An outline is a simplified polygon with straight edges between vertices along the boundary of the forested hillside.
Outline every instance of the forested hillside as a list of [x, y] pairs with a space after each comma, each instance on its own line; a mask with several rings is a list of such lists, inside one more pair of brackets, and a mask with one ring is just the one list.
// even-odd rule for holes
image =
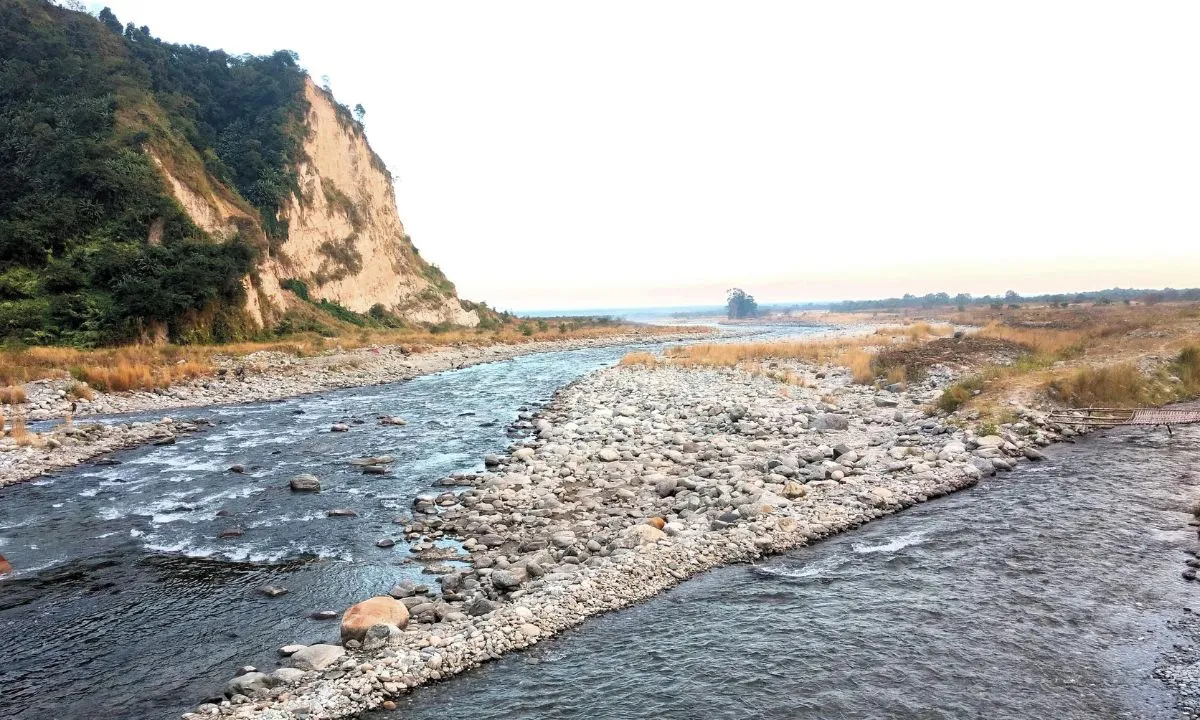
[[[294, 54], [283, 50], [267, 56], [233, 56], [219, 50], [161, 42], [145, 27], [124, 26], [107, 8], [95, 17], [38, 0], [0, 1], [0, 339], [30, 344], [98, 345], [165, 337], [179, 341], [224, 341], [247, 337], [281, 315], [289, 300], [279, 298], [279, 277], [264, 291], [257, 270], [270, 257], [272, 273], [287, 272], [288, 206], [296, 207], [311, 103], [313, 92]], [[329, 99], [341, 122], [361, 140], [361, 128], [346, 110]], [[382, 308], [399, 304], [394, 287], [376, 281]], [[333, 187], [343, 213], [358, 219], [343, 191]], [[417, 258], [406, 271], [432, 276], [430, 266]], [[372, 153], [371, 160], [384, 177], [382, 193], [390, 193], [390, 178]], [[343, 253], [356, 254], [352, 236], [342, 243]], [[449, 286], [450, 311], [462, 312]], [[403, 234], [397, 219], [391, 234]]]

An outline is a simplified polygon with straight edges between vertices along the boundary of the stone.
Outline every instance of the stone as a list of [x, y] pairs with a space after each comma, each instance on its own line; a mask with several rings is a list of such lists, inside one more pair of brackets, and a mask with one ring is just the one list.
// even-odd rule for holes
[[327, 516], [330, 517], [351, 517], [349, 518], [357, 517], [356, 511], [348, 508], [334, 508], [327, 511]]
[[236, 464], [229, 467], [229, 472], [237, 474], [245, 473], [245, 467], [240, 464]]
[[252, 696], [257, 690], [265, 690], [269, 688], [267, 674], [255, 671], [246, 673], [229, 680], [225, 688], [225, 694], [231, 697], [235, 695]]
[[513, 457], [516, 459], [527, 463], [532, 462], [535, 456], [535, 452], [533, 448], [524, 447], [518, 449], [512, 453]]
[[599, 459], [605, 462], [613, 462], [619, 460], [620, 456], [619, 452], [612, 448], [607, 447], [600, 450], [598, 454]]
[[291, 644], [280, 647], [278, 651], [280, 655], [285, 657], [290, 656], [303, 649], [307, 646], [300, 644]]
[[792, 480], [790, 480], [784, 484], [783, 493], [785, 498], [792, 499], [800, 498], [805, 496], [806, 492], [805, 488], [803, 484]]
[[347, 654], [344, 647], [336, 645], [322, 644], [314, 644], [306, 647], [290, 656], [290, 661], [293, 667], [305, 671], [321, 671]]
[[289, 484], [292, 491], [297, 492], [320, 492], [321, 488], [320, 482], [316, 476], [309, 474], [302, 474], [292, 478]]
[[383, 549], [393, 548], [396, 542], [391, 538], [383, 538], [376, 541], [376, 546]]
[[467, 614], [474, 616], [482, 616], [494, 611], [501, 605], [482, 597], [475, 600], [466, 606]]
[[222, 530], [217, 536], [219, 539], [223, 539], [240, 537], [244, 535], [244, 530], [239, 527], [233, 527]]
[[1023, 451], [1024, 456], [1031, 461], [1041, 461], [1046, 460], [1046, 456], [1035, 448], [1030, 447], [1026, 447]]
[[273, 687], [284, 685], [290, 685], [300, 682], [306, 674], [306, 671], [293, 667], [284, 667], [277, 669], [270, 674], [267, 679], [268, 683]]
[[623, 538], [629, 544], [633, 546], [650, 544], [666, 538], [667, 536], [663, 531], [649, 524], [640, 524], [629, 527], [623, 534]]
[[287, 593], [287, 589], [280, 586], [272, 585], [269, 585], [259, 588], [259, 592], [264, 595], [271, 598], [278, 597]]
[[827, 413], [819, 415], [813, 423], [813, 428], [817, 430], [847, 430], [849, 426], [849, 421], [846, 416], [832, 413]]
[[508, 591], [515, 589], [528, 580], [528, 571], [523, 567], [513, 567], [515, 568], [497, 570], [493, 571], [490, 576], [493, 585], [497, 590]]
[[666, 477], [656, 482], [656, 491], [660, 498], [665, 498], [669, 497], [675, 493], [678, 483], [676, 478], [672, 477]]
[[0, 553], [0, 575], [11, 574], [13, 571], [13, 567], [11, 563]]
[[352, 606], [343, 614], [340, 631], [342, 640], [362, 640], [371, 626], [381, 624], [390, 625], [403, 630], [408, 624], [409, 612], [404, 604], [389, 596], [375, 596]]
[[403, 426], [407, 424], [406, 420], [397, 416], [383, 416], [379, 418], [379, 424], [382, 425]]
[[350, 429], [349, 425], [342, 423], [336, 423], [331, 426], [330, 431], [333, 432], [348, 432]]
[[541, 634], [541, 629], [531, 623], [526, 623], [520, 626], [520, 631], [523, 636], [530, 638], [534, 638]]
[[362, 473], [365, 475], [384, 475], [389, 472], [387, 468], [379, 465], [369, 465], [362, 468]]
[[484, 460], [485, 466], [490, 467], [495, 467], [500, 465], [502, 461], [501, 457], [497, 455], [493, 454], [488, 454], [484, 456]]
[[326, 610], [324, 611], [317, 611], [310, 614], [309, 617], [314, 620], [328, 620], [336, 618], [338, 615], [337, 611]]

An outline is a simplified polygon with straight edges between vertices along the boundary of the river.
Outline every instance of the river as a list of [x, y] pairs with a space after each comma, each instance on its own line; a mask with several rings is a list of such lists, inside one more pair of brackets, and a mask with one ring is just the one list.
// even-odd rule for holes
[[[962, 717], [986, 713], [993, 717], [1170, 717], [1170, 699], [1147, 672], [1171, 639], [1162, 622], [1190, 600], [1192, 587], [1180, 580], [1181, 548], [1195, 539], [1181, 510], [1194, 491], [1200, 433], [1123, 430], [1051, 451], [1053, 459], [754, 567], [730, 567], [696, 578], [640, 607], [591, 620], [578, 630], [408, 697], [401, 715], [415, 717]], [[18, 569], [0, 586], [0, 716], [8, 718], [139, 718], [174, 716], [215, 695], [240, 664], [274, 667], [281, 644], [336, 638], [336, 621], [309, 618], [314, 611], [339, 610], [406, 577], [423, 578], [402, 544], [383, 550], [374, 544], [398, 530], [391, 520], [441, 477], [478, 468], [484, 453], [503, 451], [510, 421], [583, 374], [615, 362], [630, 346], [532, 355], [375, 387], [351, 389], [268, 403], [174, 412], [175, 417], [209, 417], [216, 426], [172, 445], [121, 452], [119, 466], [88, 466], [0, 490], [0, 549]], [[362, 476], [347, 459], [384, 453], [397, 458], [388, 476]], [[288, 491], [287, 479], [303, 471], [318, 475], [325, 489], [317, 496]], [[383, 413], [407, 418], [404, 428], [375, 424]], [[270, 583], [289, 589], [272, 599], [257, 591]], [[337, 421], [357, 422], [347, 434], [327, 431]], [[354, 509], [357, 518], [326, 517], [332, 508]], [[243, 535], [221, 539], [233, 527]]]

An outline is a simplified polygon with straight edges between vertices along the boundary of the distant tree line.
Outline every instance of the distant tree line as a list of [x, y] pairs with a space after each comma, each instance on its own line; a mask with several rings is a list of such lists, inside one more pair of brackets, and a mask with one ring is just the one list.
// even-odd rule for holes
[[962, 293], [952, 296], [945, 292], [928, 294], [921, 296], [906, 293], [903, 297], [874, 300], [856, 300], [829, 304], [829, 309], [839, 311], [883, 310], [900, 309], [926, 309], [944, 307], [990, 306], [996, 308], [1026, 303], [1063, 305], [1074, 303], [1106, 304], [1113, 302], [1136, 301], [1148, 303], [1179, 301], [1200, 300], [1200, 288], [1178, 289], [1134, 289], [1112, 288], [1111, 289], [1072, 293], [1062, 293], [1022, 296], [1011, 290], [1002, 295], [995, 296], [989, 295], [978, 296]]

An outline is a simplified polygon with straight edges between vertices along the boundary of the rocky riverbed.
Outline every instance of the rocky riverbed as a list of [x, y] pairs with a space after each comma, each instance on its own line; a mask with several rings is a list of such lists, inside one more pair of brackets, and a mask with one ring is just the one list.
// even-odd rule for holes
[[342, 718], [368, 709], [394, 707], [394, 698], [416, 685], [450, 676], [578, 624], [588, 616], [640, 602], [706, 569], [786, 550], [975, 483], [981, 477], [1041, 457], [1038, 450], [1066, 433], [1030, 410], [995, 434], [982, 437], [926, 416], [923, 409], [954, 376], [949, 369], [934, 367], [924, 382], [890, 390], [855, 385], [843, 368], [794, 365], [790, 368], [805, 381], [804, 388], [725, 369], [616, 367], [596, 373], [562, 390], [545, 410], [519, 419], [516, 428], [532, 433], [506, 456], [485, 458], [490, 472], [446, 479], [446, 490], [418, 496], [411, 513], [396, 518], [397, 531], [427, 563], [428, 587], [409, 583], [376, 589], [377, 599], [343, 617], [343, 633], [326, 644], [281, 647], [284, 668], [247, 671], [230, 682], [225, 699], [204, 704], [185, 717]]
[[[658, 332], [649, 327], [643, 332], [600, 338], [479, 347], [467, 346], [442, 348], [416, 353], [396, 345], [334, 352], [302, 359], [282, 352], [262, 352], [242, 357], [221, 359], [218, 375], [155, 391], [96, 393], [92, 400], [68, 397], [69, 380], [42, 380], [26, 384], [27, 404], [4, 408], [9, 418], [19, 415], [33, 421], [104, 414], [158, 412], [172, 409], [273, 400], [335, 389], [401, 381], [436, 372], [488, 362], [499, 361], [531, 353], [611, 346], [650, 340], [667, 342], [694, 339], [698, 333]], [[155, 442], [168, 442], [178, 433], [195, 431], [195, 423], [180, 423], [167, 418], [160, 421], [142, 421], [112, 424], [65, 422], [24, 440], [0, 434], [0, 487], [66, 468], [112, 452]]]

